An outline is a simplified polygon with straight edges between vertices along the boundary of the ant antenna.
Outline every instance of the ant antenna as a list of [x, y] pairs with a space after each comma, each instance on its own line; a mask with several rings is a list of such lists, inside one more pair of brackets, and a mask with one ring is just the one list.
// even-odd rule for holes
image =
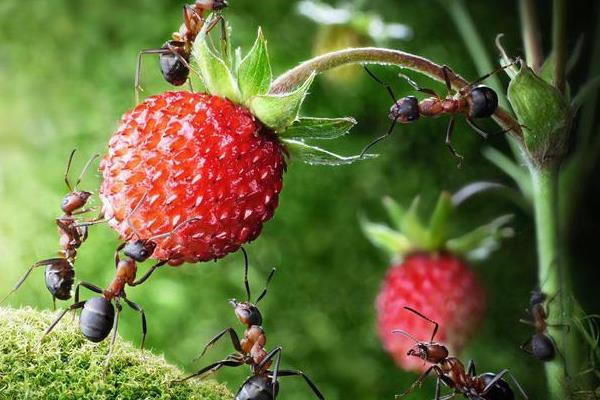
[[403, 307], [409, 311], [417, 315], [431, 323], [434, 324], [434, 329], [431, 337], [430, 342], [433, 342], [433, 340], [437, 332], [439, 327], [438, 323], [432, 320], [421, 313], [407, 306]]
[[398, 333], [412, 340], [416, 343], [421, 343], [416, 338], [404, 330], [396, 329], [397, 330], [393, 330], [392, 333]]
[[273, 268], [267, 279], [265, 286], [265, 287], [263, 290], [263, 291], [257, 299], [254, 304], [256, 305], [257, 304], [264, 298], [267, 293], [268, 286], [270, 282], [276, 271], [276, 268]]
[[192, 217], [180, 223], [174, 227], [171, 231], [156, 235], [151, 237], [152, 238], [146, 239], [149, 241], [153, 241], [157, 239], [161, 239], [165, 237], [169, 237], [170, 236], [185, 225], [191, 222], [196, 221], [201, 219], [198, 217]]
[[393, 119], [391, 124], [387, 132], [383, 135], [377, 138], [367, 145], [362, 151], [359, 157], [359, 158], [363, 158], [367, 151], [375, 145], [386, 138], [391, 135], [397, 123], [397, 119]]
[[362, 65], [365, 70], [376, 82], [385, 87], [388, 92], [395, 103], [397, 103], [397, 99], [390, 85], [382, 81], [374, 74], [368, 69], [366, 65]]
[[98, 158], [100, 157], [100, 154], [96, 153], [88, 160], [77, 179], [76, 183], [75, 184], [74, 189], [77, 189], [78, 185], [80, 184], [83, 177], [89, 168], [92, 163]]
[[[149, 192], [149, 189], [142, 197], [135, 206], [130, 213], [126, 216], [125, 220], [128, 225], [135, 235], [139, 238], [141, 238], [139, 232], [135, 226], [131, 223], [130, 218], [133, 214], [135, 214], [141, 205], [145, 200]], [[131, 237], [126, 240], [128, 241]]]
[[78, 149], [73, 149], [70, 154], [64, 175], [64, 181], [68, 188], [70, 192], [74, 191], [69, 181], [68, 175], [69, 173], [73, 158], [77, 150]]
[[244, 276], [244, 283], [247, 296], [247, 301], [250, 302], [251, 300], [251, 293], [249, 284], [248, 279], [248, 269], [249, 263], [248, 256], [246, 250], [242, 247], [240, 247], [241, 250], [243, 254], [244, 260], [244, 267], [245, 271]]
[[495, 74], [516, 64], [521, 62], [521, 61], [520, 57], [517, 57], [511, 62], [505, 65], [502, 65], [491, 72], [484, 75], [476, 80], [465, 86], [466, 87], [471, 88]]

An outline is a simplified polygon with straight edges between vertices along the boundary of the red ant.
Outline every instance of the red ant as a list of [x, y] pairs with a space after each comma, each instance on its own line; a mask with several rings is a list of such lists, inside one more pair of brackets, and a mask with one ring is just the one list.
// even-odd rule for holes
[[[148, 239], [141, 239], [138, 234], [134, 231], [139, 238], [133, 241], [127, 240], [118, 247], [114, 254], [114, 261], [116, 269], [115, 277], [105, 290], [88, 282], [79, 282], [76, 287], [74, 303], [68, 308], [63, 311], [47, 329], [42, 338], [49, 334], [68, 311], [82, 308], [79, 323], [83, 335], [92, 342], [99, 342], [105, 339], [112, 329], [113, 333], [108, 357], [110, 358], [117, 334], [119, 313], [123, 310], [120, 303], [121, 299], [130, 307], [141, 314], [142, 322], [142, 335], [141, 346], [143, 350], [147, 330], [147, 326], [145, 314], [141, 306], [131, 301], [126, 297], [125, 286], [136, 286], [145, 282], [156, 269], [168, 263], [170, 259], [160, 260], [146, 271], [142, 277], [136, 280], [137, 268], [137, 263], [147, 261], [152, 255], [157, 245], [156, 240], [169, 236], [189, 222], [197, 220], [197, 218], [191, 218], [178, 225], [170, 232], [158, 235]], [[102, 296], [93, 297], [85, 301], [79, 301], [79, 290], [82, 286]], [[147, 196], [144, 196], [126, 220], [132, 215]], [[122, 250], [125, 257], [121, 259], [119, 254]], [[113, 299], [116, 307], [116, 314], [112, 303]]]
[[[438, 95], [434, 90], [420, 87], [406, 75], [398, 74], [403, 78], [417, 91], [428, 94], [432, 96], [419, 101], [415, 96], [407, 96], [398, 100], [389, 84], [385, 83], [378, 78], [365, 66], [366, 72], [377, 82], [386, 88], [394, 102], [389, 113], [392, 124], [386, 133], [373, 141], [362, 150], [361, 157], [375, 144], [391, 135], [397, 123], [409, 123], [418, 120], [420, 116], [437, 117], [447, 113], [451, 115], [447, 129], [445, 142], [452, 154], [462, 162], [463, 158], [452, 146], [451, 141], [455, 126], [455, 117], [459, 114], [465, 114], [467, 123], [479, 134], [486, 139], [489, 135], [476, 124], [475, 119], [491, 117], [496, 111], [498, 107], [498, 98], [496, 92], [488, 86], [478, 84], [498, 72], [513, 65], [516, 61], [507, 65], [503, 66], [456, 91], [452, 90], [450, 74], [455, 75], [448, 66], [442, 66], [442, 71], [448, 92], [445, 99]], [[500, 134], [509, 131], [504, 130], [494, 134]]]
[[58, 228], [61, 249], [59, 253], [60, 257], [41, 260], [32, 265], [18, 281], [13, 289], [2, 299], [1, 303], [13, 293], [22, 285], [33, 270], [45, 265], [45, 285], [52, 295], [54, 306], [57, 299], [64, 300], [71, 298], [71, 291], [75, 277], [74, 265], [78, 249], [87, 238], [88, 234], [87, 227], [79, 225], [75, 216], [89, 212], [85, 207], [92, 193], [78, 190], [79, 185], [83, 177], [93, 161], [98, 158], [100, 154], [96, 154], [88, 160], [76, 181], [75, 185], [71, 185], [68, 177], [73, 158], [76, 151], [75, 148], [70, 154], [64, 176], [64, 180], [69, 191], [62, 200], [61, 207], [63, 215], [54, 220]]
[[540, 290], [535, 290], [531, 292], [530, 305], [528, 312], [531, 318], [530, 320], [520, 319], [520, 322], [535, 328], [535, 334], [529, 338], [521, 345], [521, 349], [526, 352], [539, 361], [546, 362], [554, 359], [557, 351], [556, 345], [553, 338], [548, 334], [547, 327], [564, 327], [569, 328], [569, 325], [557, 324], [547, 324], [548, 312], [547, 307], [554, 297], [547, 301], [547, 295]]
[[[394, 333], [399, 333], [413, 341], [417, 344], [407, 352], [408, 356], [417, 357], [428, 363], [432, 364], [402, 395], [396, 395], [396, 399], [404, 397], [420, 386], [427, 376], [434, 371], [437, 375], [435, 400], [448, 400], [460, 394], [471, 400], [514, 400], [514, 393], [506, 381], [501, 377], [508, 375], [524, 399], [528, 398], [519, 384], [511, 373], [506, 368], [497, 374], [491, 373], [476, 374], [474, 361], [470, 361], [466, 370], [461, 361], [454, 357], [450, 357], [448, 349], [442, 344], [433, 341], [440, 325], [416, 310], [405, 306], [404, 308], [433, 324], [434, 328], [429, 342], [419, 341], [408, 333], [402, 330], [394, 330]], [[441, 383], [455, 390], [450, 394], [440, 398]]]
[[[268, 284], [277, 270], [273, 269], [267, 279], [265, 287], [254, 303], [251, 302], [251, 295], [248, 280], [248, 257], [246, 251], [242, 248], [245, 264], [244, 283], [248, 300], [239, 303], [235, 298], [229, 301], [234, 310], [237, 317], [241, 323], [248, 326], [241, 341], [234, 329], [230, 327], [223, 330], [208, 342], [198, 358], [202, 357], [210, 347], [227, 334], [229, 334], [233, 346], [237, 352], [228, 356], [223, 360], [211, 364], [201, 369], [195, 373], [178, 381], [183, 382], [194, 377], [208, 375], [225, 366], [230, 367], [238, 367], [245, 364], [250, 365], [252, 374], [242, 385], [235, 396], [235, 400], [260, 400], [275, 399], [279, 390], [278, 378], [288, 376], [301, 376], [319, 399], [324, 400], [324, 397], [314, 383], [300, 370], [279, 370], [282, 348], [278, 347], [267, 353], [265, 349], [266, 335], [262, 326], [262, 316], [257, 306], [267, 293]], [[273, 371], [269, 369], [273, 362], [275, 358]]]
[[[208, 11], [214, 11], [219, 12], [228, 6], [227, 0], [196, 0], [194, 4], [184, 6], [183, 10], [184, 22], [180, 27], [178, 31], [172, 34], [172, 39], [168, 41], [159, 49], [148, 49], [140, 51], [138, 55], [135, 78], [136, 102], [139, 102], [139, 92], [142, 90], [140, 85], [142, 57], [145, 54], [160, 54], [160, 66], [163, 77], [166, 81], [175, 86], [181, 86], [188, 80], [190, 69], [189, 63], [194, 41], [203, 28], [206, 21], [204, 14]], [[217, 23], [221, 23], [222, 38], [221, 39], [224, 43], [226, 35], [226, 30], [224, 19], [219, 15], [205, 28], [207, 33], [211, 31]]]

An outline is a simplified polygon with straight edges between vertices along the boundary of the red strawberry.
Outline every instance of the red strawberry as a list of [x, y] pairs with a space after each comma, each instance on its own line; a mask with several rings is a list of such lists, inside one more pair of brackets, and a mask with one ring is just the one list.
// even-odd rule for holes
[[450, 228], [449, 220], [456, 207], [448, 193], [442, 193], [428, 225], [424, 225], [417, 214], [418, 200], [414, 201], [409, 209], [405, 209], [388, 197], [384, 202], [396, 229], [362, 220], [363, 228], [368, 238], [376, 245], [387, 251], [392, 259], [392, 263], [376, 301], [378, 333], [386, 350], [400, 367], [406, 370], [424, 371], [428, 366], [416, 358], [407, 356], [407, 351], [415, 345], [414, 341], [402, 335], [392, 333], [397, 328], [405, 331], [420, 341], [430, 341], [434, 325], [403, 308], [407, 306], [425, 315], [439, 324], [439, 330], [434, 340], [445, 344], [453, 355], [459, 352], [476, 331], [484, 316], [486, 305], [485, 292], [464, 257], [481, 258], [498, 247], [498, 239], [512, 235], [512, 231], [504, 226], [512, 216], [502, 216], [488, 224], [456, 238], [449, 239], [447, 235]]
[[303, 143], [305, 138], [330, 139], [345, 133], [356, 123], [350, 118], [334, 119], [300, 118], [298, 113], [314, 75], [289, 93], [268, 94], [272, 77], [265, 41], [259, 30], [257, 41], [247, 55], [233, 69], [227, 58], [217, 57], [201, 33], [194, 44], [192, 60], [209, 93], [170, 92], [149, 98], [124, 115], [120, 127], [109, 142], [109, 150], [101, 165], [104, 180], [100, 191], [106, 218], [126, 241], [133, 233], [144, 239], [171, 232], [173, 234], [156, 239], [158, 244], [152, 258], [168, 259], [171, 265], [221, 258], [259, 235], [264, 222], [272, 218], [278, 203], [287, 153], [309, 163], [331, 164], [350, 163], [359, 157], [342, 157]]
[[378, 333], [387, 352], [391, 354], [395, 362], [405, 370], [424, 370], [424, 363], [417, 358], [406, 356], [407, 350], [414, 346], [414, 342], [404, 336], [391, 333], [395, 329], [403, 329], [419, 340], [428, 341], [431, 337], [434, 325], [402, 308], [407, 305], [439, 323], [440, 327], [435, 340], [447, 345], [451, 353], [458, 353], [477, 329], [484, 315], [486, 304], [484, 291], [470, 267], [461, 259], [447, 253], [413, 253], [405, 258], [404, 262], [393, 265], [389, 270], [376, 301]]
[[169, 92], [147, 99], [123, 117], [120, 127], [109, 143], [109, 152], [100, 165], [104, 180], [100, 191], [107, 217], [124, 239], [133, 234], [131, 227], [125, 219], [140, 202], [129, 222], [143, 238], [171, 231], [178, 224], [192, 218], [196, 218], [160, 242], [154, 253], [155, 258], [164, 259], [173, 258], [172, 264], [202, 261], [219, 258], [238, 249], [243, 243], [253, 240], [259, 235], [263, 222], [272, 218], [282, 186], [282, 178], [285, 167], [284, 149], [275, 134], [257, 121], [247, 109], [219, 97], [188, 92]]

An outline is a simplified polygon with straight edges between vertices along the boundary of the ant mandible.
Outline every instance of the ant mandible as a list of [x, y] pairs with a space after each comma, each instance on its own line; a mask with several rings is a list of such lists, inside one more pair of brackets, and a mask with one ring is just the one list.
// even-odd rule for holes
[[[204, 14], [208, 11], [212, 11], [219, 12], [228, 6], [227, 0], [196, 0], [194, 4], [184, 5], [183, 12], [184, 22], [180, 27], [178, 31], [172, 34], [172, 39], [168, 41], [159, 49], [147, 49], [139, 52], [137, 60], [135, 79], [136, 99], [136, 103], [139, 102], [139, 94], [142, 90], [140, 82], [141, 74], [142, 56], [146, 54], [159, 54], [160, 67], [163, 76], [166, 81], [175, 86], [181, 86], [188, 80], [190, 69], [189, 63], [194, 41], [203, 28], [206, 21]], [[221, 22], [221, 39], [223, 43], [226, 39], [226, 29], [224, 20], [222, 16], [218, 15], [206, 28], [207, 33], [211, 31], [217, 23]]]
[[[93, 284], [83, 281], [78, 283], [76, 287], [74, 303], [68, 308], [62, 311], [52, 324], [45, 331], [42, 339], [50, 333], [67, 312], [82, 308], [79, 323], [83, 335], [92, 342], [99, 342], [103, 340], [113, 331], [107, 361], [110, 357], [117, 335], [119, 315], [122, 310], [121, 299], [131, 308], [142, 315], [142, 335], [141, 346], [143, 350], [147, 329], [147, 324], [144, 311], [141, 306], [128, 299], [125, 292], [125, 286], [136, 286], [145, 282], [156, 269], [168, 263], [171, 259], [160, 260], [151, 267], [147, 271], [142, 277], [136, 280], [137, 268], [137, 263], [147, 261], [152, 255], [157, 245], [157, 240], [171, 235], [186, 224], [198, 218], [191, 218], [178, 225], [169, 232], [154, 236], [148, 239], [141, 239], [134, 228], [134, 232], [139, 238], [135, 240], [127, 240], [118, 246], [114, 254], [114, 261], [116, 269], [115, 277], [105, 290]], [[84, 301], [79, 301], [79, 291], [81, 286], [101, 295]], [[130, 218], [147, 196], [145, 195], [127, 218], [128, 223]], [[122, 260], [119, 254], [122, 250], [125, 257]]]
[[[198, 358], [202, 357], [210, 347], [226, 335], [229, 334], [233, 346], [237, 352], [228, 356], [224, 359], [206, 366], [195, 373], [178, 381], [183, 382], [192, 378], [213, 373], [223, 367], [238, 367], [245, 364], [250, 365], [252, 374], [241, 386], [236, 395], [234, 400], [260, 400], [275, 399], [279, 390], [278, 377], [301, 376], [319, 399], [324, 400], [324, 397], [309, 377], [299, 370], [280, 370], [282, 348], [278, 347], [267, 353], [265, 349], [266, 341], [266, 335], [262, 326], [262, 316], [257, 306], [267, 293], [268, 284], [277, 270], [273, 269], [267, 279], [265, 287], [254, 303], [251, 302], [251, 295], [248, 280], [248, 257], [246, 251], [241, 247], [244, 258], [245, 266], [244, 281], [247, 297], [247, 301], [239, 302], [235, 298], [229, 301], [239, 321], [247, 327], [241, 341], [234, 329], [230, 327], [223, 330], [208, 342]], [[268, 370], [275, 360], [273, 370]]]
[[[455, 75], [448, 66], [442, 66], [442, 71], [448, 93], [444, 99], [433, 90], [420, 87], [406, 75], [398, 74], [403, 78], [417, 91], [432, 95], [420, 101], [414, 96], [407, 96], [398, 100], [389, 84], [385, 83], [378, 78], [364, 65], [366, 72], [377, 82], [386, 88], [394, 102], [388, 115], [392, 122], [386, 134], [379, 137], [366, 146], [361, 153], [361, 158], [372, 146], [391, 135], [397, 123], [409, 123], [418, 120], [420, 116], [431, 117], [438, 117], [444, 114], [451, 114], [446, 133], [445, 143], [453, 155], [459, 159], [459, 166], [464, 157], [456, 151], [451, 142], [455, 127], [455, 117], [459, 114], [465, 114], [467, 123], [479, 134], [485, 139], [490, 135], [484, 131], [476, 124], [475, 119], [491, 117], [496, 111], [498, 107], [498, 98], [496, 92], [488, 86], [478, 84], [498, 72], [515, 64], [519, 60], [498, 68], [456, 91], [452, 89], [450, 75]], [[494, 134], [495, 135], [507, 132], [509, 130], [503, 130]]]
[[88, 160], [77, 179], [75, 185], [71, 185], [68, 176], [76, 149], [70, 154], [64, 176], [64, 181], [69, 191], [62, 200], [61, 207], [63, 215], [54, 220], [58, 228], [60, 246], [59, 257], [41, 260], [32, 265], [17, 282], [14, 287], [0, 302], [1, 303], [19, 288], [25, 281], [33, 270], [45, 265], [45, 284], [52, 296], [54, 307], [57, 299], [66, 301], [70, 298], [75, 275], [74, 266], [78, 248], [87, 239], [88, 231], [86, 226], [80, 226], [76, 217], [92, 210], [84, 208], [93, 193], [77, 189], [83, 177], [94, 160], [98, 158], [100, 154], [96, 154]]
[[[434, 371], [437, 375], [435, 400], [448, 400], [461, 393], [465, 398], [473, 400], [514, 400], [514, 393], [502, 376], [508, 375], [524, 399], [529, 399], [519, 384], [509, 370], [505, 369], [497, 374], [491, 373], [476, 374], [474, 361], [470, 361], [466, 370], [461, 361], [454, 357], [450, 357], [448, 349], [442, 344], [433, 341], [440, 325], [416, 310], [405, 306], [404, 308], [433, 324], [434, 328], [429, 342], [419, 341], [408, 333], [402, 330], [394, 330], [393, 333], [399, 333], [413, 341], [417, 344], [407, 352], [408, 356], [417, 357], [428, 363], [433, 364], [413, 383], [409, 389], [400, 395], [396, 395], [397, 399], [404, 397], [419, 387], [428, 375]], [[450, 394], [440, 398], [441, 383], [455, 390]]]
[[531, 326], [535, 329], [535, 333], [520, 346], [522, 350], [529, 354], [536, 359], [543, 362], [554, 360], [557, 350], [554, 340], [547, 330], [548, 327], [569, 327], [568, 325], [560, 324], [547, 324], [548, 312], [548, 305], [554, 299], [554, 295], [550, 300], [547, 300], [547, 295], [540, 290], [535, 290], [531, 292], [530, 305], [528, 312], [531, 318], [530, 320], [520, 319], [520, 322]]

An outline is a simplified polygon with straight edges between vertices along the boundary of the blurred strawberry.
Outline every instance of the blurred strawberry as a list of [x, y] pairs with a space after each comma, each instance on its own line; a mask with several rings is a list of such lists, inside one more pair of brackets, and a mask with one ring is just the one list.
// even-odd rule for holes
[[488, 224], [454, 239], [448, 239], [449, 220], [454, 208], [449, 193], [442, 193], [427, 228], [423, 225], [417, 214], [418, 200], [414, 201], [408, 211], [388, 197], [383, 201], [395, 225], [396, 230], [380, 224], [362, 221], [363, 228], [368, 238], [376, 245], [387, 251], [393, 260], [376, 301], [377, 325], [379, 335], [387, 352], [392, 356], [397, 365], [406, 370], [423, 371], [427, 366], [421, 361], [405, 354], [415, 344], [408, 337], [391, 333], [395, 329], [401, 329], [413, 335], [417, 340], [430, 341], [434, 325], [403, 308], [409, 306], [439, 323], [439, 330], [434, 341], [444, 343], [453, 355], [458, 353], [477, 330], [484, 316], [486, 305], [486, 293], [465, 258], [482, 258], [497, 247], [500, 238], [509, 236], [513, 232], [504, 226], [512, 216], [502, 216]]
[[216, 259], [236, 250], [243, 244], [256, 238], [260, 233], [263, 223], [272, 218], [277, 207], [287, 156], [312, 164], [338, 165], [356, 162], [360, 157], [343, 157], [305, 143], [303, 139], [331, 139], [345, 134], [356, 122], [351, 118], [300, 118], [298, 113], [315, 74], [287, 93], [269, 94], [272, 77], [265, 40], [259, 30], [258, 38], [249, 53], [233, 69], [228, 59], [219, 57], [210, 47], [203, 31], [195, 42], [192, 57], [208, 93], [170, 92], [151, 97], [123, 116], [120, 126], [109, 142], [109, 150], [101, 165], [104, 180], [100, 192], [106, 218], [125, 241], [134, 235], [144, 238], [171, 233], [155, 240], [159, 243], [152, 257], [169, 260], [170, 265]]

